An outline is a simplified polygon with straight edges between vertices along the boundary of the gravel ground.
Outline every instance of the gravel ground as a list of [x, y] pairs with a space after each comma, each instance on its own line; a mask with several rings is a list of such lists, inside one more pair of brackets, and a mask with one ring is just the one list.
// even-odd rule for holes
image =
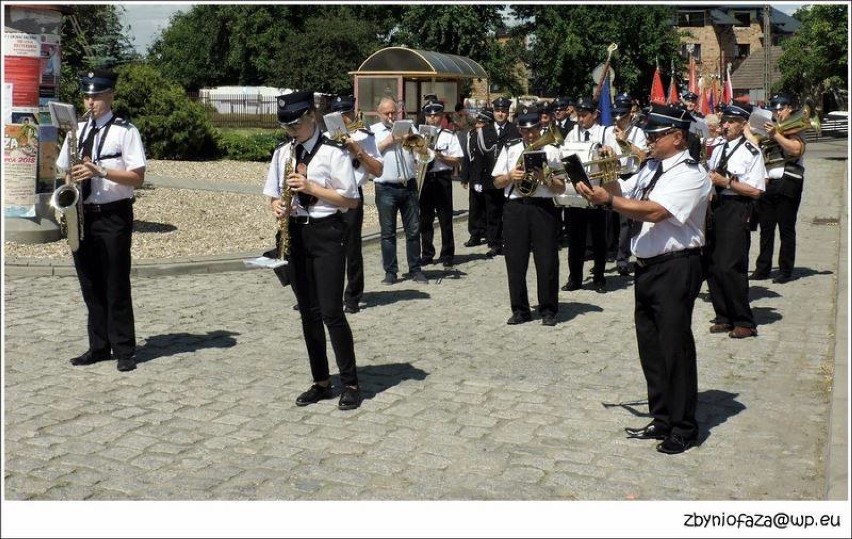
[[[274, 237], [277, 225], [261, 192], [268, 168], [266, 163], [223, 161], [194, 162], [149, 160], [147, 175], [191, 180], [203, 182], [253, 184], [258, 186], [258, 195], [157, 187], [149, 183], [136, 191], [136, 202], [134, 206], [134, 230], [132, 250], [134, 260], [162, 259], [261, 252], [274, 247]], [[7, 241], [3, 244], [6, 258], [25, 258], [47, 260], [70, 260], [70, 252], [64, 239], [55, 242], [40, 244], [23, 244]], [[368, 230], [379, 226], [374, 205], [368, 204], [365, 208], [364, 228]], [[370, 203], [374, 200], [373, 183], [369, 182], [364, 188], [365, 199]]]

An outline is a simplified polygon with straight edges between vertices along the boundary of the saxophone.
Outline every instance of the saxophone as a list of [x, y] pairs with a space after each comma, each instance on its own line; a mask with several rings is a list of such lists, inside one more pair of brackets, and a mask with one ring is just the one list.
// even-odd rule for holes
[[[80, 164], [84, 161], [78, 156], [77, 125], [68, 127], [68, 143], [67, 148], [69, 168], [65, 176], [65, 183], [55, 190], [50, 199], [50, 205], [60, 213], [60, 232], [65, 236], [70, 249], [73, 253], [77, 251], [84, 236], [83, 195], [71, 176], [70, 170], [76, 165]], [[89, 108], [80, 120], [86, 122], [93, 111]]]
[[289, 256], [291, 244], [291, 240], [289, 228], [289, 219], [292, 207], [293, 189], [286, 182], [287, 178], [295, 171], [295, 155], [293, 149], [296, 141], [292, 141], [290, 147], [290, 152], [286, 160], [279, 188], [280, 194], [279, 198], [280, 204], [284, 211], [284, 215], [278, 218], [278, 260], [286, 260]]

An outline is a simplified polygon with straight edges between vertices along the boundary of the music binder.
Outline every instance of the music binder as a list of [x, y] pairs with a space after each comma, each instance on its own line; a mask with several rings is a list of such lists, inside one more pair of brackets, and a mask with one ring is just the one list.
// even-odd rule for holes
[[576, 191], [577, 183], [584, 183], [587, 187], [592, 188], [592, 185], [589, 179], [584, 166], [577, 154], [572, 154], [562, 159], [567, 177], [574, 187]]

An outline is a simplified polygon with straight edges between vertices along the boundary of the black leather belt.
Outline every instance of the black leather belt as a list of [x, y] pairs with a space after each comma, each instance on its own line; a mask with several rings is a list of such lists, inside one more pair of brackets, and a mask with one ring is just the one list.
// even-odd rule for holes
[[430, 177], [451, 176], [452, 170], [453, 169], [445, 169], [447, 170], [433, 171], [427, 171], [426, 176]]
[[384, 187], [403, 188], [407, 188], [409, 183], [416, 180], [412, 178], [403, 182], [376, 182], [376, 186], [377, 185]]
[[505, 202], [510, 203], [529, 204], [542, 206], [555, 207], [553, 201], [552, 197], [519, 197], [517, 198], [510, 198]]
[[701, 251], [700, 248], [692, 248], [676, 251], [666, 253], [652, 257], [646, 258], [637, 258], [636, 261], [637, 266], [644, 268], [656, 264], [677, 258], [688, 257], [688, 256], [699, 255]]
[[132, 205], [135, 199], [133, 197], [128, 199], [124, 199], [108, 203], [98, 204], [87, 203], [83, 204], [84, 213], [104, 213], [111, 212], [128, 208]]
[[309, 225], [318, 224], [335, 220], [339, 220], [341, 217], [341, 212], [337, 212], [335, 213], [324, 217], [316, 218], [312, 217], [309, 215], [299, 215], [291, 217], [291, 223], [298, 225]]
[[724, 202], [732, 201], [745, 202], [751, 202], [755, 199], [740, 195], [721, 195], [718, 197], [720, 205]]

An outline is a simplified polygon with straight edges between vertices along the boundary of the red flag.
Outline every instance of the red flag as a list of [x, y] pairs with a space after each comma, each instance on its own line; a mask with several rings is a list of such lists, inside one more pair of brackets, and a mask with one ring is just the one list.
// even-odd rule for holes
[[680, 101], [678, 93], [676, 81], [676, 78], [673, 73], [672, 75], [668, 95], [668, 100], [667, 104], [672, 105], [678, 105]]
[[726, 72], [727, 78], [724, 87], [721, 103], [725, 105], [730, 104], [733, 98], [733, 92], [731, 79], [730, 66], [728, 63]]
[[711, 90], [705, 87], [702, 91], [701, 100], [701, 108], [702, 114], [707, 115], [711, 114], [713, 112], [712, 107], [710, 104], [711, 100]]
[[699, 92], [698, 81], [696, 77], [696, 66], [694, 57], [690, 53], [689, 70], [689, 78], [688, 89], [689, 91], [697, 94]]
[[650, 102], [654, 104], [665, 104], [666, 100], [664, 89], [661, 79], [660, 71], [658, 66], [655, 71], [653, 78], [650, 98]]

